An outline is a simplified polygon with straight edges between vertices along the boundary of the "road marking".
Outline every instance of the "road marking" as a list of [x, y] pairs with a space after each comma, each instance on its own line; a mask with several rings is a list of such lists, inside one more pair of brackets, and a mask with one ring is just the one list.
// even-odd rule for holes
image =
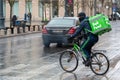
[[14, 70], [17, 69], [21, 69], [27, 67], [29, 65], [22, 64], [18, 64], [20, 65], [16, 65], [2, 70], [0, 70], [0, 75], [3, 74], [9, 73]]
[[[17, 77], [26, 77], [26, 80], [43, 73], [48, 70], [52, 69], [52, 68], [55, 68], [57, 66], [57, 63], [53, 63], [53, 64], [45, 65], [41, 67], [36, 69], [34, 69], [28, 72], [26, 72], [22, 74], [17, 76]], [[53, 70], [55, 70], [53, 69]], [[26, 76], [27, 76], [27, 77]]]
[[[109, 77], [109, 79], [112, 80], [113, 80], [113, 79], [110, 79], [111, 78], [113, 78], [115, 76], [118, 76], [118, 72], [116, 75], [114, 74], [116, 73], [119, 68], [120, 70], [120, 60], [116, 65], [106, 76]], [[116, 80], [118, 79], [114, 79], [114, 80]]]
[[[75, 73], [77, 73], [81, 71], [81, 70], [85, 68], [85, 67], [82, 63], [80, 64], [79, 64], [77, 68], [74, 72], [74, 73], [69, 73], [64, 71], [63, 73], [63, 71], [58, 73], [59, 74], [55, 74], [55, 75], [51, 77], [46, 79], [47, 80], [57, 80], [61, 79], [59, 80], [63, 80], [62, 77], [64, 76], [64, 80], [65, 79], [74, 74]], [[80, 60], [79, 63], [81, 62]], [[66, 74], [67, 74], [68, 75], [66, 75]], [[65, 74], [65, 75], [64, 75], [64, 74]], [[58, 79], [58, 78], [59, 78], [59, 79]]]

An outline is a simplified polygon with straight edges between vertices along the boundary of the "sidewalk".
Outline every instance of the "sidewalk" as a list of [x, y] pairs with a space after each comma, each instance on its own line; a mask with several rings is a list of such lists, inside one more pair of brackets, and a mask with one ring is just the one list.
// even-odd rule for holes
[[42, 26], [42, 23], [38, 21], [34, 21], [30, 24], [32, 25], [29, 27], [28, 26], [24, 27], [21, 26], [21, 27], [16, 26], [12, 28], [10, 28], [8, 27], [10, 23], [8, 22], [5, 23], [5, 27], [7, 27], [6, 31], [5, 29], [1, 29], [0, 32], [0, 38], [3, 38], [16, 36], [23, 35], [30, 34], [34, 33], [32, 34], [36, 33], [40, 33], [42, 29], [41, 24]]
[[[32, 20], [31, 25], [42, 25], [41, 21], [33, 21]], [[5, 23], [5, 27], [9, 27], [10, 23], [11, 22], [7, 21]]]

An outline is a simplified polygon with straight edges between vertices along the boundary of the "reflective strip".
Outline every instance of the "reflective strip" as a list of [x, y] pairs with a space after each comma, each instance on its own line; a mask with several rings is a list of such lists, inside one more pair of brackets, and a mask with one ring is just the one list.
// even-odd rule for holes
[[83, 52], [83, 47], [85, 47], [85, 46], [88, 42], [90, 40], [89, 36], [88, 38], [84, 44], [82, 45], [84, 46], [81, 46], [82, 53], [85, 58], [87, 58], [87, 54], [85, 54], [84, 50]]
[[101, 18], [101, 14], [100, 16], [95, 18], [96, 19], [90, 19], [88, 20], [92, 23], [95, 21], [99, 20]]
[[81, 48], [82, 48], [87, 44], [90, 39], [89, 36], [88, 38]]

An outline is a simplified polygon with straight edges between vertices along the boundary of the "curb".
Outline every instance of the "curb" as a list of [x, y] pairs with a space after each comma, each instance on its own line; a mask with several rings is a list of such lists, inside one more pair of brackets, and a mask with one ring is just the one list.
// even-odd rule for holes
[[0, 39], [5, 38], [13, 37], [18, 36], [28, 35], [31, 34], [41, 33], [41, 31], [36, 31], [38, 32], [34, 32], [24, 33], [17, 34], [13, 35], [15, 34], [8, 35], [0, 36]]
[[28, 28], [28, 27], [23, 28], [25, 27], [18, 27], [16, 26], [12, 28], [5, 29], [1, 29], [0, 32], [0, 39], [3, 38], [13, 37], [18, 36], [26, 35], [30, 34], [41, 33], [42, 28], [40, 27], [42, 26], [37, 25], [33, 25]]

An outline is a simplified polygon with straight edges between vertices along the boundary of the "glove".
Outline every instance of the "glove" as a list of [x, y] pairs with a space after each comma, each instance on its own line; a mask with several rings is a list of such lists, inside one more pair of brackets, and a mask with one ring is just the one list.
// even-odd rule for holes
[[73, 37], [69, 37], [68, 40], [69, 43], [72, 43], [74, 38]]

